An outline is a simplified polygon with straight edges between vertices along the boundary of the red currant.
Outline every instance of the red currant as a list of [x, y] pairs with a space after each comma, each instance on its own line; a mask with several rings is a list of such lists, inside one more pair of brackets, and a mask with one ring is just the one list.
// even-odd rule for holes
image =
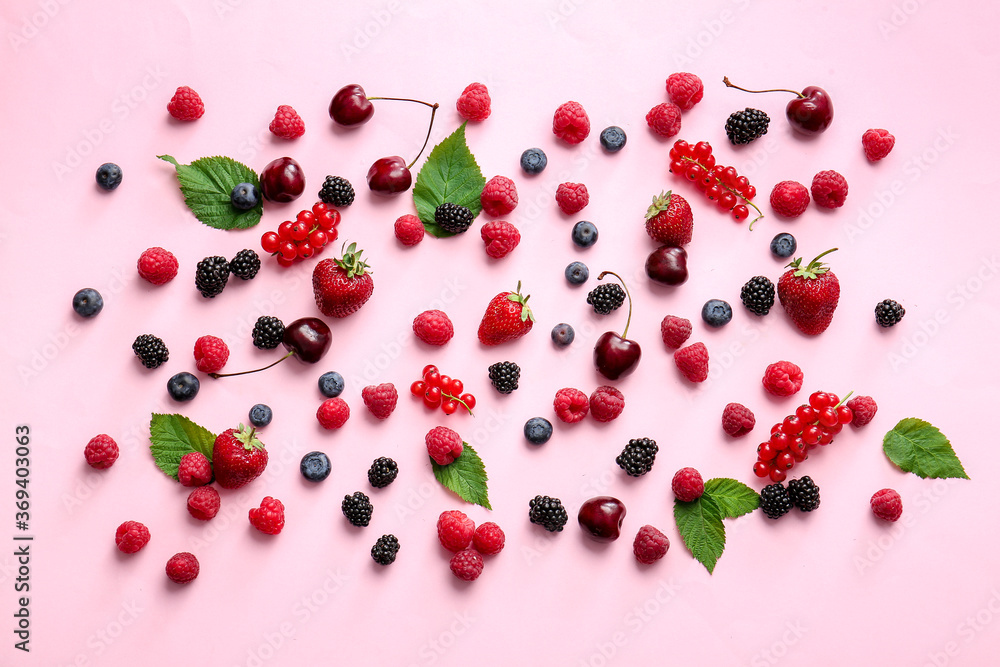
[[720, 208], [724, 210], [730, 210], [737, 204], [737, 197], [731, 192], [726, 189], [720, 197], [717, 203]]
[[313, 205], [311, 209], [313, 213], [317, 218], [327, 212], [331, 210], [331, 209], [325, 202], [319, 201]]
[[315, 218], [315, 214], [310, 210], [303, 210], [298, 213], [296, 219], [299, 222], [303, 222], [312, 227], [314, 223]]
[[671, 147], [668, 153], [668, 156], [671, 162], [680, 161], [681, 154], [675, 147]]
[[713, 155], [711, 145], [705, 141], [700, 141], [693, 146], [692, 153], [694, 158], [702, 162], [707, 157]]
[[696, 182], [700, 181], [707, 171], [697, 163], [692, 162], [687, 165], [685, 172], [685, 176], [691, 181]]
[[445, 375], [441, 374], [439, 377], [439, 386], [444, 394], [452, 394], [455, 393], [451, 391], [451, 380], [450, 376]]
[[792, 440], [792, 438], [786, 434], [781, 432], [772, 434], [770, 441], [773, 448], [780, 451], [788, 448]]
[[782, 470], [787, 470], [792, 468], [795, 462], [793, 455], [790, 451], [784, 451], [777, 455], [774, 461], [775, 467]]
[[470, 410], [474, 409], [476, 402], [474, 395], [467, 393], [460, 396], [460, 399], [467, 407]]
[[305, 241], [303, 241], [297, 245], [297, 255], [303, 259], [307, 259], [311, 257], [315, 254], [315, 250], [312, 245]]
[[833, 426], [839, 424], [839, 419], [837, 411], [832, 407], [824, 407], [819, 413], [819, 424], [828, 428]]
[[457, 378], [451, 378], [451, 393], [456, 396], [458, 396], [462, 393], [464, 389], [464, 385], [462, 381]]
[[768, 461], [773, 460], [777, 456], [777, 452], [770, 443], [763, 443], [759, 445], [757, 450], [759, 459], [763, 461]]
[[678, 140], [674, 143], [673, 148], [677, 150], [680, 156], [692, 156], [693, 150], [691, 146], [687, 142], [683, 140]]
[[716, 164], [716, 159], [714, 155], [709, 155], [701, 159], [701, 162], [706, 169], [712, 169]]
[[777, 468], [773, 468], [769, 470], [769, 477], [771, 481], [776, 483], [783, 482], [786, 478], [786, 474], [784, 471]]
[[746, 195], [746, 191], [750, 186], [749, 180], [744, 176], [738, 176], [736, 179], [735, 186], [738, 191], [742, 194]]
[[747, 206], [741, 204], [736, 206], [732, 210], [732, 216], [735, 221], [741, 222], [747, 219], [749, 215], [749, 210]]
[[753, 469], [754, 474], [758, 477], [767, 477], [769, 473], [770, 469], [768, 465], [761, 461], [759, 461], [754, 464]]
[[340, 223], [340, 215], [338, 211], [334, 210], [324, 211], [316, 216], [315, 223], [322, 229], [329, 231], [334, 229]]
[[835, 434], [830, 432], [823, 432], [819, 441], [818, 445], [826, 445], [830, 444], [833, 440]]
[[808, 453], [804, 448], [800, 451], [796, 449], [792, 450], [793, 460], [797, 463], [801, 462], [808, 458]]
[[711, 168], [711, 172], [713, 176], [717, 179], [721, 180], [723, 171], [725, 171], [726, 167], [722, 165], [716, 165]]
[[704, 176], [694, 181], [695, 186], [698, 190], [702, 192], [706, 192], [707, 190], [714, 181], [714, 179]]
[[291, 226], [290, 232], [292, 240], [297, 241], [303, 241], [308, 237], [310, 230], [310, 226], [304, 222], [296, 221]]
[[281, 241], [288, 241], [292, 240], [291, 229], [294, 223], [290, 221], [285, 221], [278, 225], [277, 232], [278, 236]]
[[425, 388], [424, 398], [425, 404], [431, 407], [437, 407], [441, 402], [441, 391], [439, 387], [432, 386]]
[[815, 409], [807, 405], [801, 405], [796, 410], [796, 416], [805, 424], [810, 424], [814, 422], [818, 419], [818, 414]]
[[838, 418], [841, 425], [849, 423], [853, 420], [853, 411], [846, 405], [842, 405], [835, 410], [837, 410]]
[[744, 195], [747, 200], [753, 200], [755, 197], [757, 192], [755, 187], [753, 185], [749, 185], [749, 187], [744, 191]]
[[433, 364], [429, 364], [424, 367], [421, 373], [421, 376], [426, 379], [427, 375], [432, 372], [438, 372], [438, 368]]
[[813, 425], [809, 425], [803, 431], [801, 437], [804, 442], [809, 446], [813, 446], [819, 443], [822, 433], [823, 432], [819, 426]]
[[676, 174], [684, 174], [686, 169], [686, 165], [683, 161], [679, 160], [671, 160], [669, 168], [670, 172]]
[[295, 259], [289, 259], [279, 254], [276, 258], [278, 265], [282, 267], [288, 267], [294, 264]]
[[719, 199], [723, 194], [723, 190], [720, 185], [717, 183], [707, 189], [705, 192], [706, 197], [711, 201], [715, 201]]
[[269, 253], [273, 253], [277, 251], [280, 239], [277, 233], [273, 231], [269, 231], [264, 233], [261, 238], [261, 247], [264, 252]]
[[830, 401], [830, 396], [825, 392], [818, 391], [810, 395], [809, 400], [809, 405], [813, 408], [817, 410], [834, 405], [836, 403]]
[[441, 375], [436, 370], [429, 372], [424, 375], [424, 381], [428, 386], [433, 387], [440, 389]]
[[441, 402], [441, 411], [448, 415], [454, 414], [457, 410], [460, 404], [457, 401], [449, 399]]
[[789, 451], [795, 456], [799, 454], [804, 454], [806, 450], [806, 444], [802, 438], [794, 438], [789, 447]]
[[290, 262], [294, 260], [298, 257], [297, 247], [295, 243], [291, 241], [284, 241], [279, 246], [278, 250], [280, 253], [280, 258]]
[[770, 430], [770, 434], [773, 435], [773, 434], [781, 432], [782, 423], [777, 423], [772, 426]]
[[723, 184], [731, 188], [735, 188], [738, 175], [736, 169], [730, 166], [724, 169], [721, 175], [721, 179]]
[[327, 245], [329, 238], [327, 233], [321, 229], [317, 229], [310, 234], [308, 238], [309, 243], [316, 248], [321, 248]]
[[829, 401], [829, 405], [835, 407], [839, 406], [840, 400], [837, 394], [832, 393], [828, 393]]
[[803, 432], [803, 425], [800, 419], [796, 416], [790, 416], [785, 418], [782, 424], [782, 431], [789, 435], [797, 435]]
[[423, 395], [425, 391], [426, 387], [425, 383], [422, 381], [416, 381], [411, 384], [410, 388], [411, 394], [418, 397]]
[[842, 430], [844, 425], [840, 423], [838, 423], [833, 426], [826, 429], [825, 432], [830, 434], [832, 436], [838, 434]]

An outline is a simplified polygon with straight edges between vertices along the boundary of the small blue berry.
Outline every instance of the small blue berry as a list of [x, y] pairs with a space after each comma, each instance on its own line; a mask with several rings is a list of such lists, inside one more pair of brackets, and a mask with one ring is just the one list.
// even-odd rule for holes
[[718, 328], [723, 326], [731, 321], [733, 312], [730, 304], [725, 301], [717, 299], [711, 299], [704, 304], [701, 314], [703, 320], [710, 326]]
[[772, 240], [770, 244], [770, 250], [777, 258], [787, 258], [792, 256], [796, 252], [797, 244], [795, 237], [791, 234], [787, 233], [778, 233]]
[[575, 285], [585, 283], [589, 278], [589, 268], [583, 263], [579, 261], [574, 261], [567, 266], [565, 270], [565, 276], [568, 282]]
[[325, 397], [330, 398], [337, 397], [343, 392], [345, 385], [344, 379], [340, 373], [334, 371], [330, 371], [321, 376], [318, 383], [320, 391]]
[[271, 408], [264, 404], [256, 404], [249, 410], [249, 420], [253, 426], [258, 427], [258, 428], [267, 426], [272, 421], [273, 413]]
[[82, 317], [88, 318], [93, 317], [100, 313], [103, 308], [104, 304], [102, 296], [97, 290], [90, 288], [85, 288], [80, 290], [75, 294], [72, 302], [74, 311]]
[[313, 451], [304, 455], [300, 463], [300, 472], [306, 479], [315, 482], [320, 482], [327, 478], [331, 472], [331, 466], [329, 458], [325, 453], [318, 451]]
[[117, 164], [111, 163], [104, 163], [98, 169], [96, 173], [96, 180], [98, 185], [104, 190], [111, 191], [117, 188], [121, 183], [123, 175], [121, 168]]
[[239, 210], [248, 210], [256, 206], [260, 203], [260, 196], [256, 186], [250, 183], [240, 183], [232, 189], [230, 198], [232, 205]]
[[547, 157], [543, 150], [539, 148], [529, 148], [523, 152], [520, 158], [520, 164], [523, 170], [529, 174], [537, 174], [543, 171], [547, 165]]
[[553, 430], [551, 422], [544, 418], [536, 417], [528, 420], [524, 426], [524, 434], [527, 440], [533, 444], [537, 445], [541, 445], [548, 441], [552, 434]]
[[623, 129], [617, 126], [610, 126], [603, 130], [600, 136], [600, 142], [605, 150], [613, 153], [619, 151], [625, 146], [627, 139], [626, 135]]
[[560, 347], [565, 347], [572, 343], [575, 337], [575, 332], [572, 326], [566, 323], [557, 324], [552, 330], [551, 335], [552, 339], [555, 344]]
[[198, 393], [200, 388], [200, 382], [197, 377], [188, 372], [182, 372], [176, 374], [169, 379], [167, 385], [168, 393], [173, 400], [181, 402], [193, 400]]
[[598, 231], [595, 225], [589, 221], [579, 221], [574, 226], [572, 232], [572, 240], [578, 247], [587, 248], [593, 245], [598, 240]]

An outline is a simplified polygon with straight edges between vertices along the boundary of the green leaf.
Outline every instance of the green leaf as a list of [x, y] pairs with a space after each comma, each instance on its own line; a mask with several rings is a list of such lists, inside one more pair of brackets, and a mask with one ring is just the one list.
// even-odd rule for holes
[[436, 479], [444, 486], [454, 492], [465, 501], [482, 506], [487, 509], [492, 510], [488, 497], [487, 481], [488, 479], [483, 462], [474, 449], [466, 443], [463, 443], [463, 453], [450, 464], [442, 466], [430, 459]]
[[181, 414], [161, 414], [153, 413], [150, 424], [150, 450], [158, 468], [176, 481], [179, 463], [183, 455], [193, 451], [202, 452], [211, 462], [214, 442], [217, 436]]
[[706, 494], [692, 502], [683, 502], [675, 499], [674, 514], [679, 532], [685, 544], [694, 557], [705, 566], [711, 574], [725, 547], [725, 532], [720, 509], [712, 497]]
[[233, 188], [240, 183], [251, 183], [260, 191], [261, 186], [256, 173], [244, 164], [225, 156], [202, 157], [188, 165], [181, 165], [171, 155], [160, 155], [159, 158], [174, 165], [181, 191], [190, 210], [203, 223], [211, 227], [224, 230], [249, 228], [258, 224], [262, 214], [262, 202], [249, 210], [239, 210], [232, 205], [230, 198]]
[[722, 518], [736, 518], [749, 513], [758, 508], [760, 497], [758, 493], [746, 485], [736, 480], [728, 478], [715, 478], [706, 481], [704, 485], [704, 495], [709, 496], [719, 509]]
[[417, 176], [413, 191], [413, 195], [418, 215], [428, 233], [438, 238], [453, 236], [454, 233], [446, 231], [435, 223], [434, 212], [438, 205], [448, 202], [467, 207], [476, 217], [481, 211], [481, 194], [486, 182], [478, 165], [466, 142], [465, 133], [466, 124], [464, 122], [458, 129], [433, 149]]
[[969, 478], [946, 436], [938, 429], [926, 421], [915, 418], [905, 418], [886, 434], [883, 441], [883, 449], [887, 457], [903, 471], [913, 473], [922, 478]]

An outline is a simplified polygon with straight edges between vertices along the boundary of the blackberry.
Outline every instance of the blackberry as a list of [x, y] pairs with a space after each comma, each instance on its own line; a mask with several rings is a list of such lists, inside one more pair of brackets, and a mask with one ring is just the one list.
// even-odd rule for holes
[[616, 462], [629, 476], [638, 477], [648, 473], [653, 466], [658, 447], [654, 440], [647, 438], [631, 439], [617, 458]]
[[733, 112], [729, 117], [725, 126], [726, 133], [731, 143], [735, 145], [747, 144], [766, 134], [768, 129], [769, 118], [764, 111], [747, 107], [744, 111]]
[[887, 298], [875, 306], [875, 314], [876, 320], [880, 326], [886, 328], [891, 327], [898, 323], [902, 319], [905, 314], [905, 310], [902, 305], [895, 301]]
[[454, 234], [464, 233], [471, 225], [475, 216], [467, 207], [459, 205], [450, 202], [446, 202], [436, 207], [434, 215], [435, 223], [446, 231]]
[[213, 298], [222, 292], [227, 283], [230, 272], [229, 264], [225, 257], [213, 256], [205, 258], [197, 264], [195, 280], [195, 286], [204, 298]]
[[518, 384], [520, 369], [516, 363], [508, 361], [503, 362], [498, 362], [489, 366], [488, 371], [490, 380], [496, 390], [502, 394], [509, 394], [518, 388]]
[[788, 482], [788, 495], [793, 505], [803, 512], [809, 512], [814, 510], [819, 507], [820, 501], [819, 488], [809, 476], [805, 476], [800, 479], [794, 479]]
[[337, 176], [327, 176], [321, 189], [318, 195], [320, 200], [325, 203], [337, 207], [343, 207], [350, 206], [353, 202], [355, 198], [355, 192], [353, 187], [347, 179]]
[[550, 532], [562, 531], [568, 520], [567, 512], [559, 499], [546, 496], [537, 495], [529, 503], [529, 518], [530, 522], [541, 526]]
[[390, 458], [384, 457], [380, 457], [375, 460], [368, 471], [368, 479], [371, 485], [375, 488], [383, 488], [389, 485], [396, 479], [398, 472], [398, 466], [396, 462]]
[[740, 298], [747, 309], [756, 314], [762, 316], [768, 315], [770, 308], [774, 305], [775, 295], [775, 286], [766, 276], [755, 276], [745, 283], [741, 290]]
[[259, 256], [253, 249], [242, 249], [229, 263], [229, 269], [232, 274], [243, 280], [251, 280], [256, 276], [261, 267], [261, 261]]
[[358, 527], [363, 527], [368, 526], [373, 512], [373, 507], [367, 495], [359, 491], [351, 495], [345, 495], [342, 505], [342, 511], [351, 524]]
[[150, 334], [144, 334], [137, 337], [131, 346], [135, 354], [146, 368], [152, 369], [156, 368], [169, 359], [169, 352], [162, 339]]
[[622, 287], [615, 283], [606, 283], [598, 286], [587, 295], [587, 303], [592, 305], [595, 313], [602, 314], [608, 314], [622, 306], [626, 298], [626, 294]]
[[252, 333], [253, 343], [255, 347], [266, 350], [275, 349], [283, 340], [285, 329], [284, 325], [281, 320], [276, 317], [270, 316], [260, 316], [255, 324]]
[[389, 534], [385, 534], [378, 539], [371, 549], [371, 555], [374, 561], [381, 565], [386, 566], [394, 562], [400, 546], [398, 539], [393, 535]]
[[771, 519], [778, 519], [792, 509], [792, 502], [786, 489], [781, 483], [775, 483], [764, 487], [761, 492], [760, 497], [760, 507], [767, 517]]

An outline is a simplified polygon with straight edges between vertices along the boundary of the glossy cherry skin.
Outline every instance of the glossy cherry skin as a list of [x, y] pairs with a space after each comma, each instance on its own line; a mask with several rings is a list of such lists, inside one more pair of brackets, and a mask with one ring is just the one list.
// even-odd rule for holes
[[290, 351], [294, 351], [297, 358], [304, 363], [316, 363], [323, 357], [331, 346], [332, 336], [330, 328], [323, 320], [313, 317], [304, 317], [287, 324], [282, 342], [283, 346]]
[[360, 126], [370, 120], [374, 112], [374, 107], [361, 86], [357, 84], [349, 84], [338, 90], [332, 98], [329, 108], [329, 112], [331, 119], [341, 126], [350, 127]]
[[402, 157], [395, 156], [378, 159], [370, 168], [367, 175], [368, 185], [372, 192], [383, 195], [391, 195], [406, 191], [410, 188], [412, 181], [411, 173]]
[[803, 88], [802, 97], [797, 97], [790, 101], [786, 107], [786, 115], [793, 129], [802, 134], [811, 135], [822, 133], [832, 123], [834, 112], [832, 102], [827, 92], [821, 88], [814, 86]]
[[623, 521], [626, 514], [626, 507], [619, 499], [608, 496], [599, 496], [590, 499], [583, 503], [578, 514], [579, 525], [594, 539], [603, 542], [610, 542], [618, 539]]
[[269, 201], [283, 203], [295, 200], [302, 194], [305, 188], [305, 176], [298, 162], [289, 157], [283, 157], [274, 160], [267, 165], [261, 173], [260, 178], [262, 195]]
[[648, 277], [653, 281], [672, 286], [683, 284], [688, 279], [687, 258], [687, 253], [684, 248], [663, 245], [652, 252], [648, 257], [645, 264], [645, 269]]
[[594, 361], [596, 369], [605, 377], [610, 380], [616, 380], [634, 371], [641, 357], [641, 348], [637, 342], [623, 338], [614, 332], [606, 332], [599, 337], [594, 349]]

